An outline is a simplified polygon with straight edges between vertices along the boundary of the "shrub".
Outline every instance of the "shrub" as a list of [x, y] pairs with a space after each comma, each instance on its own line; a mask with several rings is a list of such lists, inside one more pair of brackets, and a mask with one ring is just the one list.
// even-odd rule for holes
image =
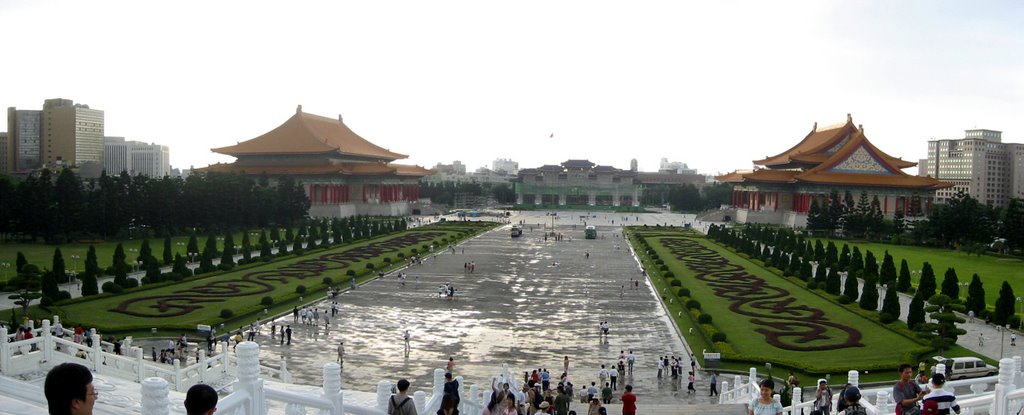
[[897, 319], [895, 317], [889, 313], [884, 312], [879, 314], [879, 321], [884, 324], [888, 324], [893, 322]]
[[303, 285], [300, 285], [296, 287], [295, 291], [296, 293], [301, 295], [306, 293], [307, 289], [307, 287]]
[[840, 295], [837, 299], [837, 301], [841, 304], [848, 304], [852, 303], [852, 301], [848, 296], [844, 295]]
[[397, 254], [397, 257], [401, 259], [403, 259], [407, 256], [403, 253], [401, 252]]
[[668, 270], [668, 269], [667, 265], [660, 265], [659, 270], [662, 272], [667, 272]]
[[811, 290], [813, 290], [817, 288], [818, 286], [818, 282], [812, 279], [807, 281], [807, 288]]
[[72, 298], [71, 293], [67, 291], [60, 291], [56, 300], [58, 301], [70, 299]]
[[112, 281], [106, 281], [102, 286], [102, 292], [107, 293], [111, 293], [115, 294], [119, 293], [123, 291], [123, 287], [117, 284]]
[[686, 302], [686, 308], [698, 310], [701, 309], [701, 305], [698, 300], [691, 299]]
[[724, 342], [727, 341], [727, 336], [725, 333], [719, 332], [714, 334], [711, 337], [712, 342], [716, 343], [720, 342]]
[[135, 288], [139, 286], [139, 281], [133, 278], [127, 278], [125, 281], [123, 288], [126, 289]]
[[272, 257], [270, 256], [261, 256], [260, 255], [259, 260], [263, 262], [268, 262], [272, 260]]
[[221, 263], [217, 265], [217, 269], [221, 271], [228, 271], [230, 270], [235, 266], [229, 263]]
[[53, 299], [47, 296], [43, 296], [40, 300], [40, 305], [43, 307], [49, 307], [53, 305], [54, 301]]
[[680, 288], [677, 293], [679, 297], [686, 297], [690, 295], [690, 290], [687, 288]]
[[351, 269], [348, 269], [345, 274], [348, 276], [353, 277], [357, 274], [356, 273], [355, 270]]
[[674, 279], [670, 281], [670, 286], [677, 287], [681, 287], [681, 285], [680, 281]]
[[223, 319], [230, 319], [234, 314], [232, 310], [228, 309], [222, 309], [220, 312], [220, 317]]
[[324, 277], [322, 280], [323, 284], [327, 286], [329, 286], [333, 284], [333, 281], [331, 277]]
[[657, 258], [654, 261], [655, 264], [660, 266], [663, 265], [664, 265], [664, 261], [659, 258], [658, 259], [655, 255], [653, 258]]
[[417, 248], [413, 247], [415, 248], [411, 248], [411, 254], [415, 255], [416, 254], [419, 252]]
[[289, 253], [292, 254], [296, 256], [302, 256], [304, 253], [304, 249], [302, 248], [297, 248], [299, 249], [295, 249]]
[[272, 297], [268, 296], [265, 296], [261, 299], [260, 303], [261, 305], [268, 306], [272, 305], [274, 301]]
[[698, 318], [698, 323], [701, 324], [708, 324], [712, 323], [712, 318], [710, 314], [701, 314]]
[[674, 273], [672, 271], [668, 271], [664, 274], [666, 278], [671, 278], [675, 277]]
[[368, 270], [373, 270], [375, 268], [373, 263], [372, 262], [365, 264], [365, 268]]
[[391, 257], [386, 256], [382, 259], [385, 264], [390, 264], [392, 261]]

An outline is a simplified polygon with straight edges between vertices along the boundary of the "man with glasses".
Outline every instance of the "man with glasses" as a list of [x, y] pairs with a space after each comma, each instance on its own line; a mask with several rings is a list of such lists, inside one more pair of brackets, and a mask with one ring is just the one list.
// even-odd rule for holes
[[91, 415], [98, 396], [92, 384], [93, 378], [89, 369], [82, 365], [74, 363], [63, 363], [50, 370], [45, 380], [44, 387], [44, 392], [48, 405], [49, 415]]

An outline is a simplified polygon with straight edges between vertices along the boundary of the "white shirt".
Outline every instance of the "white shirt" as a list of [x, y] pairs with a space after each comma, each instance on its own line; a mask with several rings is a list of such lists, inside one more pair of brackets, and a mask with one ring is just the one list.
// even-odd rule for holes
[[635, 355], [631, 353], [630, 353], [627, 358], [627, 361], [630, 362], [635, 362]]
[[618, 373], [616, 369], [613, 368], [609, 371], [610, 377], [618, 377]]
[[602, 368], [599, 372], [599, 378], [604, 379], [608, 376], [608, 372], [606, 369]]
[[657, 367], [659, 370], [663, 370], [665, 366], [664, 365], [663, 361], [659, 359], [658, 362]]

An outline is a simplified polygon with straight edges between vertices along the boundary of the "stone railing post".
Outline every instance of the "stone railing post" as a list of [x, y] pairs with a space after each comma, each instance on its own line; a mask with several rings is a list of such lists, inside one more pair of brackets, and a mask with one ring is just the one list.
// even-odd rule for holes
[[11, 350], [10, 339], [9, 339], [6, 326], [0, 328], [0, 373], [5, 374], [10, 371], [10, 363], [12, 351]]
[[267, 408], [264, 390], [264, 381], [260, 377], [259, 344], [247, 341], [237, 345], [236, 350], [238, 366], [236, 388], [243, 389], [247, 391], [252, 402], [250, 407], [253, 414], [263, 414], [267, 413]]
[[381, 411], [387, 413], [388, 405], [388, 399], [390, 398], [392, 385], [390, 381], [383, 380], [378, 383], [377, 388], [377, 408]]
[[855, 370], [852, 370], [848, 371], [848, 381], [851, 385], [852, 386], [859, 387], [859, 372]]
[[463, 385], [464, 380], [463, 376], [457, 376], [453, 379], [458, 383], [457, 393], [460, 401], [460, 403], [457, 408], [460, 412], [460, 413], [464, 412], [464, 407], [462, 403], [462, 399], [464, 396], [464, 383]]
[[221, 344], [221, 351], [218, 357], [222, 359], [221, 368], [221, 376], [224, 377], [229, 373], [228, 368], [230, 361], [228, 353], [228, 341], [223, 341], [219, 344]]
[[100, 368], [102, 367], [103, 359], [103, 354], [102, 347], [99, 335], [94, 333], [89, 335], [92, 340], [93, 344], [92, 351], [92, 363], [93, 367], [92, 370], [100, 374]]
[[[474, 403], [482, 405], [486, 405], [486, 402], [480, 402], [479, 393], [479, 389], [478, 385], [474, 384], [474, 385], [470, 386], [468, 399]], [[475, 409], [471, 415], [477, 415]], [[462, 378], [460, 375], [460, 379]], [[461, 380], [460, 383], [461, 386]]]
[[758, 383], [757, 376], [757, 370], [754, 366], [749, 369], [748, 381], [746, 390], [744, 395], [755, 395], [758, 393], [757, 384]]
[[[287, 362], [283, 359], [281, 360], [280, 375], [281, 379], [280, 380], [284, 383], [292, 383], [292, 377], [287, 367]], [[340, 371], [340, 366], [339, 369]]]
[[992, 406], [988, 412], [992, 414], [1009, 414], [1011, 409], [1008, 405], [1006, 395], [1016, 388], [1012, 383], [1014, 361], [1009, 358], [1004, 358], [999, 361], [999, 369], [998, 380], [995, 389]]
[[148, 415], [166, 415], [170, 414], [169, 390], [167, 381], [158, 377], [150, 377], [141, 382], [141, 413]]
[[792, 393], [791, 404], [794, 406], [799, 404], [803, 402], [802, 399], [802, 390], [803, 389], [798, 386], [793, 389], [791, 393]]
[[207, 360], [206, 351], [199, 347], [198, 353], [199, 367], [198, 374], [199, 372], [199, 383], [207, 383]]
[[413, 395], [413, 402], [417, 409], [418, 413], [425, 413], [426, 407], [426, 393], [422, 391], [416, 391]]
[[138, 382], [142, 383], [146, 379], [145, 375], [145, 371], [146, 365], [144, 358], [144, 350], [140, 347], [136, 347], [131, 351], [135, 354], [137, 369], [137, 378]]
[[341, 368], [339, 364], [331, 362], [323, 365], [323, 398], [333, 403], [334, 408], [331, 415], [340, 415], [344, 414], [343, 406], [343, 396], [341, 390]]
[[[731, 395], [731, 392], [725, 392], [728, 391], [729, 383], [728, 381], [723, 381], [720, 383], [721, 391], [724, 393], [730, 393]], [[720, 393], [718, 397], [718, 403], [724, 403], [728, 402], [726, 395]]]
[[889, 406], [889, 392], [885, 390], [877, 392], [875, 404], [878, 413], [887, 413], [890, 411]]
[[176, 391], [183, 392], [183, 384], [184, 372], [181, 367], [181, 361], [178, 359], [174, 359], [172, 363], [174, 375], [174, 388]]
[[43, 320], [41, 333], [43, 338], [42, 353], [43, 351], [43, 359], [47, 362], [52, 362], [53, 354], [53, 350], [55, 347], [54, 339], [51, 333], [51, 326], [49, 320]]
[[946, 372], [946, 365], [942, 363], [940, 363], [936, 365], [932, 374], [933, 375], [937, 373], [940, 373], [945, 374]]
[[444, 377], [445, 369], [435, 369], [433, 382], [432, 389], [432, 396], [443, 396], [444, 381]]

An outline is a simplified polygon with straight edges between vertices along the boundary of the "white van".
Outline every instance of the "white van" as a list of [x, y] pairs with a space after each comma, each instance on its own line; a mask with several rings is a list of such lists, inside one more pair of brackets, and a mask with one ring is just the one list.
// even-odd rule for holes
[[952, 380], [976, 377], [991, 376], [998, 373], [998, 369], [994, 366], [986, 364], [982, 359], [975, 357], [963, 357], [947, 358], [940, 356], [935, 356], [932, 358], [936, 363], [942, 363], [946, 365], [946, 375], [948, 380]]

